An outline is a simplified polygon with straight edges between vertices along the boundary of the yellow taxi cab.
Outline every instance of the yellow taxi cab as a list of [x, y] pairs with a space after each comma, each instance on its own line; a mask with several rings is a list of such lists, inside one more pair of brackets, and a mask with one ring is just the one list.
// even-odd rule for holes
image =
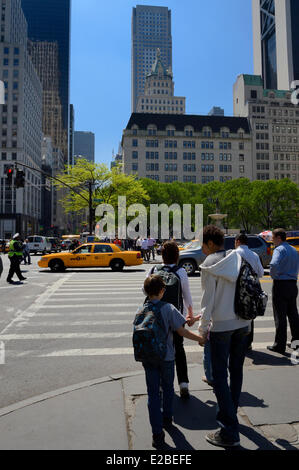
[[288, 243], [295, 248], [298, 253], [299, 251], [299, 237], [288, 237], [287, 240]]
[[105, 243], [89, 243], [80, 246], [72, 252], [68, 253], [61, 253], [43, 256], [38, 263], [40, 268], [49, 268], [54, 272], [61, 272], [68, 268], [79, 268], [102, 267], [109, 267], [116, 272], [122, 271], [125, 266], [137, 266], [143, 264], [143, 260], [140, 252], [129, 251], [125, 251], [113, 244]]

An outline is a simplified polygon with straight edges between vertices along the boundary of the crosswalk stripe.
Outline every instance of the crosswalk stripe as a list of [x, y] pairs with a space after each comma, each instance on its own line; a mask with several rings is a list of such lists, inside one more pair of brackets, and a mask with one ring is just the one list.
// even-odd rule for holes
[[[102, 302], [98, 304], [74, 304], [76, 305], [71, 304], [61, 305], [62, 304], [52, 305], [44, 305], [38, 308], [41, 310], [42, 309], [66, 309], [70, 308], [74, 309], [83, 308], [89, 307], [87, 308], [101, 308], [104, 306], [106, 306], [114, 308], [121, 308], [125, 305], [123, 303], [115, 304], [111, 304], [107, 298], [108, 305]], [[136, 309], [138, 305], [135, 304], [137, 303], [129, 304], [125, 303], [126, 307], [131, 307]]]
[[[59, 321], [41, 321], [32, 319], [30, 323], [31, 327], [43, 327], [72, 326], [102, 326], [125, 325], [132, 325], [133, 320], [133, 316], [131, 314], [131, 318], [126, 320], [111, 320], [113, 319], [105, 320], [96, 320], [70, 321], [70, 319]], [[265, 329], [260, 328], [256, 327], [255, 329], [256, 333], [258, 333]], [[273, 318], [267, 317], [262, 321], [273, 321]], [[23, 323], [21, 320], [18, 328], [23, 327]], [[268, 330], [274, 331], [276, 328], [269, 328]], [[126, 315], [130, 315], [132, 312], [125, 314]], [[61, 317], [61, 315], [57, 315], [57, 317]]]
[[130, 337], [133, 333], [123, 332], [115, 333], [111, 332], [107, 333], [86, 333], [80, 332], [78, 333], [52, 333], [30, 334], [8, 334], [0, 336], [0, 341], [32, 340], [55, 339], [103, 339], [107, 338], [109, 339], [126, 337]]
[[[118, 332], [96, 333], [90, 332], [86, 333], [82, 332], [72, 333], [38, 333], [30, 334], [32, 333], [22, 334], [8, 334], [0, 335], [0, 341], [32, 340], [53, 339], [100, 339], [111, 338], [109, 339], [117, 338], [132, 337], [132, 331], [128, 332]], [[272, 327], [273, 328], [259, 328], [255, 330], [255, 334], [264, 333], [273, 333], [276, 329]], [[198, 330], [192, 330], [195, 332]]]
[[[133, 348], [100, 348], [98, 349], [78, 349], [60, 350], [45, 354], [39, 354], [38, 357], [48, 358], [53, 357], [73, 357], [96, 356], [103, 356], [126, 355], [133, 355], [134, 353]], [[199, 346], [185, 346], [185, 351], [188, 353], [202, 353], [203, 349]], [[253, 343], [253, 350], [266, 350], [270, 343]]]

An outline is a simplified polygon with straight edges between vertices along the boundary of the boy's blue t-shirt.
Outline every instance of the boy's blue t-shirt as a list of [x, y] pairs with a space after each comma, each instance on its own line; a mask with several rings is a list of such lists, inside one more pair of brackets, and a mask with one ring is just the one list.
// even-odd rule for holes
[[[173, 340], [173, 331], [175, 331], [186, 323], [186, 319], [184, 317], [172, 304], [166, 303], [161, 309], [161, 314], [165, 327], [165, 331], [169, 332], [168, 333], [167, 344], [167, 350], [166, 355], [164, 361], [175, 361], [175, 354]], [[154, 304], [158, 303], [158, 301], [153, 301]]]

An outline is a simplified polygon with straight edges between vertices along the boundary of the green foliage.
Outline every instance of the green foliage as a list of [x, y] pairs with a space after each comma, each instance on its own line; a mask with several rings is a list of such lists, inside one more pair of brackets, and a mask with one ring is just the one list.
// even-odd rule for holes
[[204, 212], [204, 224], [208, 223], [208, 215], [216, 212], [216, 200], [218, 199], [220, 212], [228, 215], [227, 222], [229, 227], [244, 229], [249, 233], [254, 229], [272, 229], [276, 227], [294, 228], [298, 227], [299, 201], [299, 189], [297, 185], [289, 180], [253, 181], [241, 178], [223, 183], [215, 181], [204, 185], [188, 183], [162, 183], [146, 179], [141, 180], [142, 184], [149, 196], [150, 204], [165, 204], [170, 205], [177, 202], [182, 208], [182, 204], [203, 204]]
[[[61, 182], [56, 181], [55, 183], [59, 188], [64, 189], [65, 196], [60, 200], [66, 213], [73, 212], [78, 212], [89, 207], [89, 190], [90, 184], [92, 191], [92, 206], [95, 210], [99, 203], [106, 203], [112, 205], [116, 210], [118, 201], [118, 196], [127, 196], [127, 206], [136, 203], [146, 203], [149, 199], [146, 191], [141, 183], [132, 175], [126, 175], [122, 172], [120, 167], [116, 167], [111, 170], [104, 164], [95, 164], [83, 158], [79, 158], [74, 166], [66, 165], [65, 170], [57, 177]], [[65, 185], [72, 189], [65, 189]]]

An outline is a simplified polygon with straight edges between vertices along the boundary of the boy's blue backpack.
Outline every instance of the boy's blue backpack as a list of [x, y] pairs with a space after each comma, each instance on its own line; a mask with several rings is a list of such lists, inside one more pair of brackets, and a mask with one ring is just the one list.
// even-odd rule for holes
[[167, 342], [168, 334], [165, 330], [165, 328], [161, 313], [161, 309], [165, 304], [165, 302], [152, 303], [152, 302], [147, 301], [140, 312], [136, 316], [133, 324], [134, 326], [133, 337], [134, 357], [137, 362], [149, 363], [155, 365], [157, 365], [165, 359], [167, 350]]

